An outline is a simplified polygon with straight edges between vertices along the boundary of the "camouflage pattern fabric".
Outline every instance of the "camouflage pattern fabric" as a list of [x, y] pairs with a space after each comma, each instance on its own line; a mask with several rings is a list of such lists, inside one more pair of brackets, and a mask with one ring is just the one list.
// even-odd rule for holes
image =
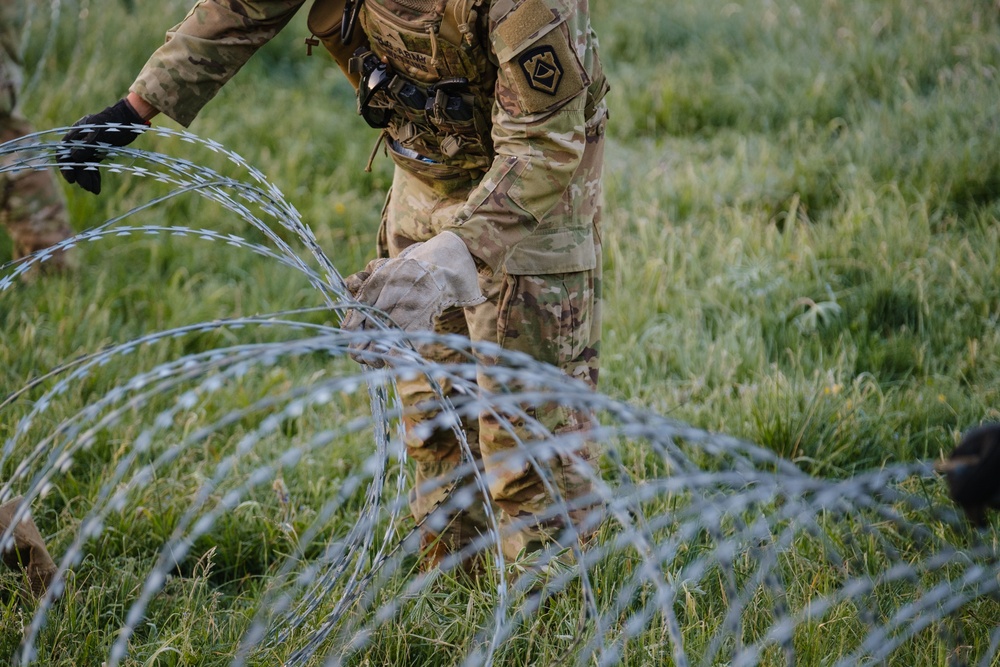
[[228, 1], [200, 0], [181, 22], [167, 32], [165, 44], [153, 54], [130, 89], [158, 110], [186, 127], [193, 121], [197, 114], [242, 67], [256, 51], [281, 30], [306, 0], [232, 0]]
[[[360, 21], [375, 56], [388, 64], [395, 76], [419, 90], [419, 103], [403, 104], [386, 89], [375, 94], [374, 103], [395, 108], [386, 133], [395, 140], [390, 144], [390, 153], [397, 163], [421, 176], [427, 176], [425, 170], [398, 159], [400, 151], [391, 151], [395, 145], [429, 159], [443, 169], [451, 168], [462, 177], [479, 179], [490, 167], [494, 156], [490, 117], [495, 97], [496, 69], [491, 63], [486, 12], [472, 12], [472, 6], [483, 0], [452, 0], [448, 6], [465, 13], [463, 17], [464, 34], [455, 26], [440, 20], [436, 3], [423, 0], [368, 0], [362, 7]], [[458, 97], [432, 92], [430, 86], [441, 80], [468, 82], [452, 90]], [[448, 100], [460, 101], [466, 112], [457, 116], [448, 110]], [[436, 180], [442, 185], [451, 179], [438, 176]]]
[[[599, 226], [607, 84], [600, 64], [586, 0], [366, 0], [360, 20], [374, 55], [404, 82], [431, 92], [436, 81], [457, 77], [468, 80], [462, 99], [472, 104], [472, 118], [459, 122], [438, 113], [439, 96], [425, 109], [395, 107], [385, 146], [397, 167], [379, 238], [382, 256], [394, 256], [409, 245], [446, 230], [461, 236], [480, 265], [481, 286], [489, 301], [479, 306], [445, 313], [435, 328], [528, 353], [595, 387], [599, 365], [601, 269]], [[513, 434], [486, 416], [464, 426], [470, 447], [490, 478], [490, 499], [472, 500], [465, 512], [437, 518], [435, 511], [454, 488], [468, 483], [452, 474], [463, 457], [459, 441], [451, 431], [417, 439], [414, 426], [430, 416], [418, 407], [434, 394], [425, 382], [401, 382], [399, 389], [409, 407], [407, 448], [416, 465], [416, 482], [412, 494], [412, 512], [453, 551], [486, 527], [482, 504], [493, 501], [504, 515], [504, 549], [510, 557], [554, 539], [562, 529], [560, 520], [533, 520], [552, 506], [553, 499], [537, 470], [508, 458], [520, 440], [531, 442], [531, 423], [519, 423]], [[283, 28], [305, 0], [200, 0], [146, 64], [130, 90], [186, 127], [257, 49]], [[575, 455], [561, 453], [544, 461], [556, 492], [565, 499], [581, 498], [589, 492], [586, 471], [591, 455], [585, 446]], [[591, 418], [556, 405], [524, 406], [533, 419], [555, 434], [587, 430]], [[429, 359], [446, 361], [449, 351], [431, 348], [423, 351]], [[501, 391], [484, 375], [480, 379], [484, 390]], [[496, 361], [482, 358], [484, 368]]]
[[[593, 244], [594, 265], [587, 270], [523, 275], [483, 270], [480, 285], [488, 300], [480, 306], [446, 312], [436, 323], [437, 332], [463, 334], [472, 340], [496, 343], [509, 350], [523, 352], [562, 369], [566, 374], [596, 388], [599, 373], [601, 276], [600, 243]], [[477, 424], [463, 423], [472, 454], [478, 457], [490, 482], [490, 499], [475, 498], [464, 512], [429, 520], [430, 529], [437, 533], [450, 551], [457, 550], [486, 530], [483, 502], [494, 502], [499, 513], [505, 558], [515, 559], [522, 551], [533, 551], [556, 539], [564, 526], [558, 519], [534, 523], [530, 517], [545, 513], [554, 501], [537, 470], [517, 455], [519, 442], [532, 443], [531, 425], [513, 416], [507, 418], [517, 427], [512, 430], [489, 415], [482, 415]], [[464, 193], [476, 189], [477, 183], [466, 180], [466, 189], [443, 195], [406, 170], [397, 166], [379, 237], [380, 255], [395, 256], [411, 244], [428, 239], [450, 225], [469, 199]], [[437, 431], [422, 439], [414, 436], [416, 425], [433, 417], [433, 412], [417, 410], [407, 416], [407, 449], [416, 466], [415, 486], [411, 494], [411, 510], [419, 521], [430, 515], [445, 502], [454, 488], [470, 482], [456, 477], [455, 470], [463, 460], [460, 443], [452, 431]], [[601, 215], [601, 180], [605, 116], [602, 111], [586, 129], [586, 147], [575, 180], [553, 213], [566, 213], [570, 208], [587, 219], [596, 235]], [[541, 463], [551, 473], [550, 481], [564, 501], [586, 496], [592, 489], [586, 472], [579, 467], [593, 458], [586, 445], [578, 451], [544, 459]], [[525, 411], [550, 433], [561, 434], [589, 429], [590, 415], [558, 405], [525, 406]], [[427, 380], [420, 378], [398, 384], [405, 403], [416, 407], [435, 396]], [[427, 346], [419, 351], [425, 358], [443, 362], [456, 361], [457, 353], [444, 347]], [[513, 388], [498, 385], [482, 373], [478, 379], [483, 390], [502, 394]], [[569, 517], [576, 522], [589, 508], [583, 505]], [[496, 364], [496, 359], [479, 359], [485, 365]], [[572, 192], [588, 193], [573, 198]]]
[[[13, 242], [14, 260], [51, 246], [73, 235], [68, 222], [68, 215], [61, 191], [51, 171], [21, 170], [0, 173], [0, 221], [10, 234]], [[0, 0], [0, 143], [17, 139], [34, 131], [31, 124], [16, 111], [21, 79], [21, 66], [17, 54], [17, 44], [22, 23], [20, 14], [22, 6], [10, 0]], [[43, 269], [65, 269], [73, 264], [72, 256], [61, 252], [39, 266]], [[16, 154], [0, 158], [0, 164], [6, 166], [16, 162]]]

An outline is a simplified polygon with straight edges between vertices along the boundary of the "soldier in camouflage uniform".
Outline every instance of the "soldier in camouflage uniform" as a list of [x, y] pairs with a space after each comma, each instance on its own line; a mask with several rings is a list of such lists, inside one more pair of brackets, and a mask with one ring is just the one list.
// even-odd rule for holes
[[[65, 204], [51, 171], [21, 170], [0, 173], [0, 220], [11, 235], [15, 259], [49, 247], [72, 236]], [[0, 143], [16, 139], [32, 132], [32, 126], [16, 110], [21, 74], [21, 67], [17, 47], [23, 24], [24, 3], [13, 0], [0, 0]], [[70, 256], [60, 251], [42, 265], [43, 269], [66, 269], [71, 263]], [[17, 155], [0, 156], [0, 167], [12, 164]]]
[[[317, 0], [310, 15], [310, 28], [326, 43], [359, 91], [359, 111], [380, 134], [396, 168], [378, 239], [379, 258], [347, 282], [360, 301], [382, 309], [405, 330], [433, 326], [439, 332], [458, 333], [532, 355], [595, 388], [599, 371], [601, 252], [598, 230], [601, 208], [606, 81], [600, 64], [586, 0], [348, 0]], [[304, 0], [202, 0], [168, 35], [167, 43], [154, 53], [122, 101], [85, 121], [145, 122], [160, 112], [186, 126], [256, 50], [283, 28]], [[485, 466], [492, 500], [501, 510], [504, 553], [510, 559], [560, 540], [565, 526], [558, 518], [534, 519], [552, 508], [553, 499], [539, 473], [522, 457], [505, 456], [533, 438], [522, 420], [512, 429], [486, 413], [465, 426], [469, 442]], [[458, 483], [453, 474], [463, 455], [450, 429], [426, 434], [415, 426], [431, 416], [427, 411], [406, 417], [408, 451], [417, 468], [410, 506], [417, 521], [435, 512]], [[423, 534], [428, 562], [465, 546], [487, 527], [480, 502], [426, 524]], [[590, 450], [553, 454], [544, 463], [560, 496], [588, 509]], [[555, 403], [525, 407], [551, 434], [587, 431], [590, 414]], [[406, 404], [418, 406], [435, 395], [425, 381], [400, 382]], [[443, 362], [459, 356], [444, 348], [421, 351], [427, 358]], [[496, 394], [509, 391], [481, 372], [480, 387]], [[343, 328], [364, 328], [365, 316], [351, 313]], [[350, 26], [352, 10], [358, 11], [359, 31], [341, 30], [341, 16]], [[325, 15], [336, 18], [329, 31], [314, 28]], [[71, 181], [84, 172], [65, 169]], [[78, 153], [70, 162], [93, 156]]]

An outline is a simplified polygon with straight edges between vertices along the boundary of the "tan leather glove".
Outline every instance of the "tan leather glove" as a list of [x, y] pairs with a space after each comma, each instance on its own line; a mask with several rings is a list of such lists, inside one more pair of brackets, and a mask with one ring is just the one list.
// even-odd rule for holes
[[[30, 517], [17, 523], [12, 532], [13, 541], [9, 550], [2, 552], [2, 561], [7, 567], [23, 570], [26, 576], [26, 589], [22, 592], [26, 596], [38, 597], [43, 594], [57, 571], [57, 567], [49, 554], [42, 537], [33, 521]], [[12, 523], [16, 511], [22, 500], [20, 496], [0, 505], [0, 534], [4, 533]]]
[[[472, 306], [486, 301], [479, 288], [475, 263], [464, 242], [454, 232], [443, 232], [425, 242], [412, 245], [395, 258], [374, 260], [362, 271], [347, 277], [344, 282], [358, 301], [382, 311], [400, 328], [409, 332], [432, 331], [434, 318], [448, 308]], [[350, 310], [341, 325], [342, 329], [359, 331], [374, 328], [366, 312]], [[370, 344], [351, 346], [359, 351], [369, 348]], [[364, 359], [370, 365], [380, 365], [376, 360]]]

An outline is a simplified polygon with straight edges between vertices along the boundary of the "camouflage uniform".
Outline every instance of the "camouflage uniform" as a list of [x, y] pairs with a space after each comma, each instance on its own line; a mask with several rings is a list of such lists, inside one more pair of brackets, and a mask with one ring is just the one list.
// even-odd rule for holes
[[[446, 230], [461, 236], [478, 263], [485, 304], [446, 312], [437, 323], [438, 331], [459, 333], [531, 355], [594, 387], [597, 383], [600, 333], [601, 257], [598, 230], [601, 205], [606, 82], [598, 58], [586, 0], [366, 0], [359, 20], [376, 61], [386, 63], [395, 77], [375, 104], [389, 104], [394, 112], [385, 129], [386, 149], [397, 165], [379, 236], [378, 253], [388, 257]], [[244, 62], [286, 24], [304, 0], [202, 0], [151, 58], [130, 90], [159, 110], [186, 126]], [[502, 521], [530, 525], [504, 533], [504, 549], [509, 558], [541, 546], [560, 532], [560, 521], [531, 522], [553, 504], [542, 480], [529, 463], [506, 464], [504, 454], [516, 448], [518, 439], [533, 440], [522, 422], [511, 432], [487, 414], [466, 424], [468, 439], [489, 475], [491, 498], [502, 511]], [[462, 458], [459, 444], [449, 430], [421, 437], [413, 426], [429, 416], [424, 412], [407, 418], [408, 450], [417, 467], [411, 506], [417, 520], [433, 512], [457, 482], [450, 473]], [[557, 456], [544, 463], [552, 471], [551, 482], [565, 499], [579, 498], [591, 490], [586, 473], [572, 464], [571, 459], [591, 460], [586, 447], [574, 456]], [[554, 434], [588, 429], [591, 415], [555, 403], [525, 407], [529, 414]], [[447, 550], [459, 548], [485, 527], [479, 502], [465, 512], [435, 523]], [[400, 390], [410, 406], [435, 396], [424, 381], [400, 382]], [[480, 373], [479, 386], [496, 394], [511, 391]], [[427, 358], [444, 361], [454, 352], [424, 349]], [[461, 85], [437, 88], [437, 82], [458, 79]], [[354, 71], [363, 71], [364, 55], [357, 56]]]
[[[13, 241], [15, 259], [48, 247], [71, 236], [72, 234], [64, 201], [51, 171], [22, 170], [0, 173], [0, 221], [8, 229]], [[16, 110], [21, 73], [17, 44], [23, 23], [22, 18], [24, 3], [13, 0], [0, 0], [0, 143], [16, 139], [32, 132], [32, 127]], [[59, 253], [44, 263], [44, 268], [65, 268], [70, 262], [66, 253]], [[0, 157], [0, 165], [12, 164], [17, 155]]]

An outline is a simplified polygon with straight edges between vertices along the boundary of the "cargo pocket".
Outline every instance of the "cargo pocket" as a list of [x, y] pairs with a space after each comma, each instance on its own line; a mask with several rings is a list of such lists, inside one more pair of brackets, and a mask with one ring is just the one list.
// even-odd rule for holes
[[581, 313], [591, 316], [590, 309], [582, 308], [579, 299], [588, 297], [584, 292], [590, 272], [578, 272], [566, 274], [533, 275], [535, 276], [506, 274], [499, 298], [497, 320], [497, 339], [502, 349], [527, 353], [538, 360], [565, 369], [583, 354], [590, 342], [591, 322], [578, 320]]
[[594, 238], [594, 229], [592, 225], [584, 228], [537, 230], [514, 247], [507, 256], [504, 266], [505, 272], [516, 275], [538, 275], [544, 273], [566, 274], [596, 269], [597, 257]]

